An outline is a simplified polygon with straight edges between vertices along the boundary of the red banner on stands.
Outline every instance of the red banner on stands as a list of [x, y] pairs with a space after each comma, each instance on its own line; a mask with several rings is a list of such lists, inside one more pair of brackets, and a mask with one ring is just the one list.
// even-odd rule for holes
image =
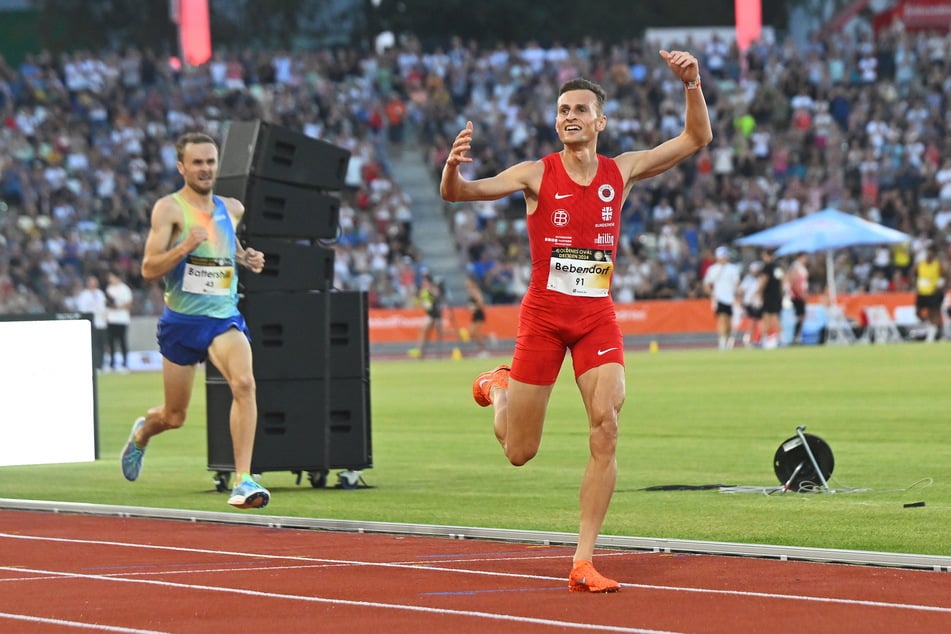
[[183, 57], [186, 63], [193, 66], [198, 66], [208, 61], [212, 55], [208, 0], [178, 0], [177, 13], [173, 11], [173, 16], [178, 18], [180, 37]]
[[762, 25], [762, 13], [761, 0], [735, 0], [735, 22], [737, 46], [741, 51], [745, 51], [751, 43], [759, 39], [761, 35]]

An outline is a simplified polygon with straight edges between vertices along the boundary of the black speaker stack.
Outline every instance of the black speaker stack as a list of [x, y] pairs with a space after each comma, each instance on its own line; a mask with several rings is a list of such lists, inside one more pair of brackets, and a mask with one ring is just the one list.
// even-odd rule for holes
[[[337, 292], [333, 290], [334, 251], [321, 242], [337, 238], [340, 200], [336, 193], [343, 189], [350, 153], [345, 149], [266, 122], [231, 122], [221, 146], [216, 195], [238, 198], [245, 206], [245, 214], [236, 234], [243, 245], [264, 252], [266, 263], [260, 274], [239, 270], [239, 307], [249, 327], [257, 392], [258, 419], [252, 461], [253, 473], [288, 470], [300, 476], [306, 472], [313, 487], [325, 486], [328, 470], [340, 468], [354, 474], [372, 466], [369, 384], [368, 306], [365, 292]], [[228, 477], [235, 467], [230, 432], [231, 391], [221, 373], [209, 361], [206, 372], [208, 468], [215, 472], [219, 491], [227, 490]], [[341, 484], [354, 485], [353, 480], [341, 478]]]

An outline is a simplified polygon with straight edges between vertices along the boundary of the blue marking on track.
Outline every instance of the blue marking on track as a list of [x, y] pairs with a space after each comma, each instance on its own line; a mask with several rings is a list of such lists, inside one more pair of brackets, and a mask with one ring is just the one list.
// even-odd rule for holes
[[[527, 553], [539, 553], [538, 549], [531, 551], [526, 551], [522, 550], [516, 551], [503, 551], [476, 553], [469, 552], [463, 553], [451, 553], [424, 555], [417, 555], [417, 559], [431, 559], [446, 558], [450, 557], [455, 558], [472, 558], [492, 556], [503, 556], [524, 555]], [[559, 551], [568, 552], [573, 552], [574, 548], [560, 547], [545, 547], [545, 554], [558, 554]]]
[[456, 596], [498, 593], [528, 592], [549, 591], [567, 591], [567, 585], [555, 587], [533, 588], [514, 588], [502, 589], [480, 590], [453, 591], [421, 593], [417, 596]]

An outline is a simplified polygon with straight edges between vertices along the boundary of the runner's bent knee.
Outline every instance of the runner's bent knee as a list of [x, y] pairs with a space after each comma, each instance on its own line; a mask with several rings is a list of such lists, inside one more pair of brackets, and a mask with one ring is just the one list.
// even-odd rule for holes
[[230, 385], [234, 398], [249, 398], [254, 395], [256, 387], [254, 376], [250, 373], [242, 373], [231, 378]]
[[167, 429], [177, 429], [183, 426], [186, 419], [186, 410], [167, 409], [165, 413], [164, 424]]

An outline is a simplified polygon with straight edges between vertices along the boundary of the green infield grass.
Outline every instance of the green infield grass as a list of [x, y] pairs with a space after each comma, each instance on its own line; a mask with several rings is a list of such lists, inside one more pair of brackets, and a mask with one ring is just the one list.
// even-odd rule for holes
[[[602, 533], [611, 535], [951, 555], [951, 471], [951, 344], [909, 344], [793, 348], [771, 351], [666, 350], [628, 353], [628, 398], [621, 415], [617, 489]], [[524, 467], [510, 467], [492, 435], [490, 410], [477, 407], [471, 399], [471, 381], [478, 372], [505, 360], [493, 359], [374, 361], [370, 369], [373, 466], [362, 474], [368, 488], [336, 489], [336, 471], [330, 471], [327, 488], [315, 488], [289, 471], [265, 472], [260, 481], [272, 491], [272, 503], [262, 511], [236, 511], [226, 504], [227, 495], [217, 491], [207, 464], [204, 377], [199, 373], [190, 414], [183, 428], [152, 439], [139, 481], [125, 482], [117, 458], [133, 420], [161, 398], [160, 374], [102, 375], [99, 382], [99, 460], [93, 463], [0, 467], [0, 497], [352, 520], [576, 532], [579, 482], [587, 459], [587, 423], [568, 362], [553, 395], [539, 456]], [[772, 462], [779, 444], [795, 435], [798, 425], [827, 442], [836, 459], [828, 493], [762, 493], [779, 485]], [[728, 493], [706, 485], [749, 487], [760, 492]], [[698, 490], [644, 490], [683, 484]], [[3, 421], [7, 424], [43, 424], [39, 421]], [[317, 416], [300, 424], [321, 424]]]

